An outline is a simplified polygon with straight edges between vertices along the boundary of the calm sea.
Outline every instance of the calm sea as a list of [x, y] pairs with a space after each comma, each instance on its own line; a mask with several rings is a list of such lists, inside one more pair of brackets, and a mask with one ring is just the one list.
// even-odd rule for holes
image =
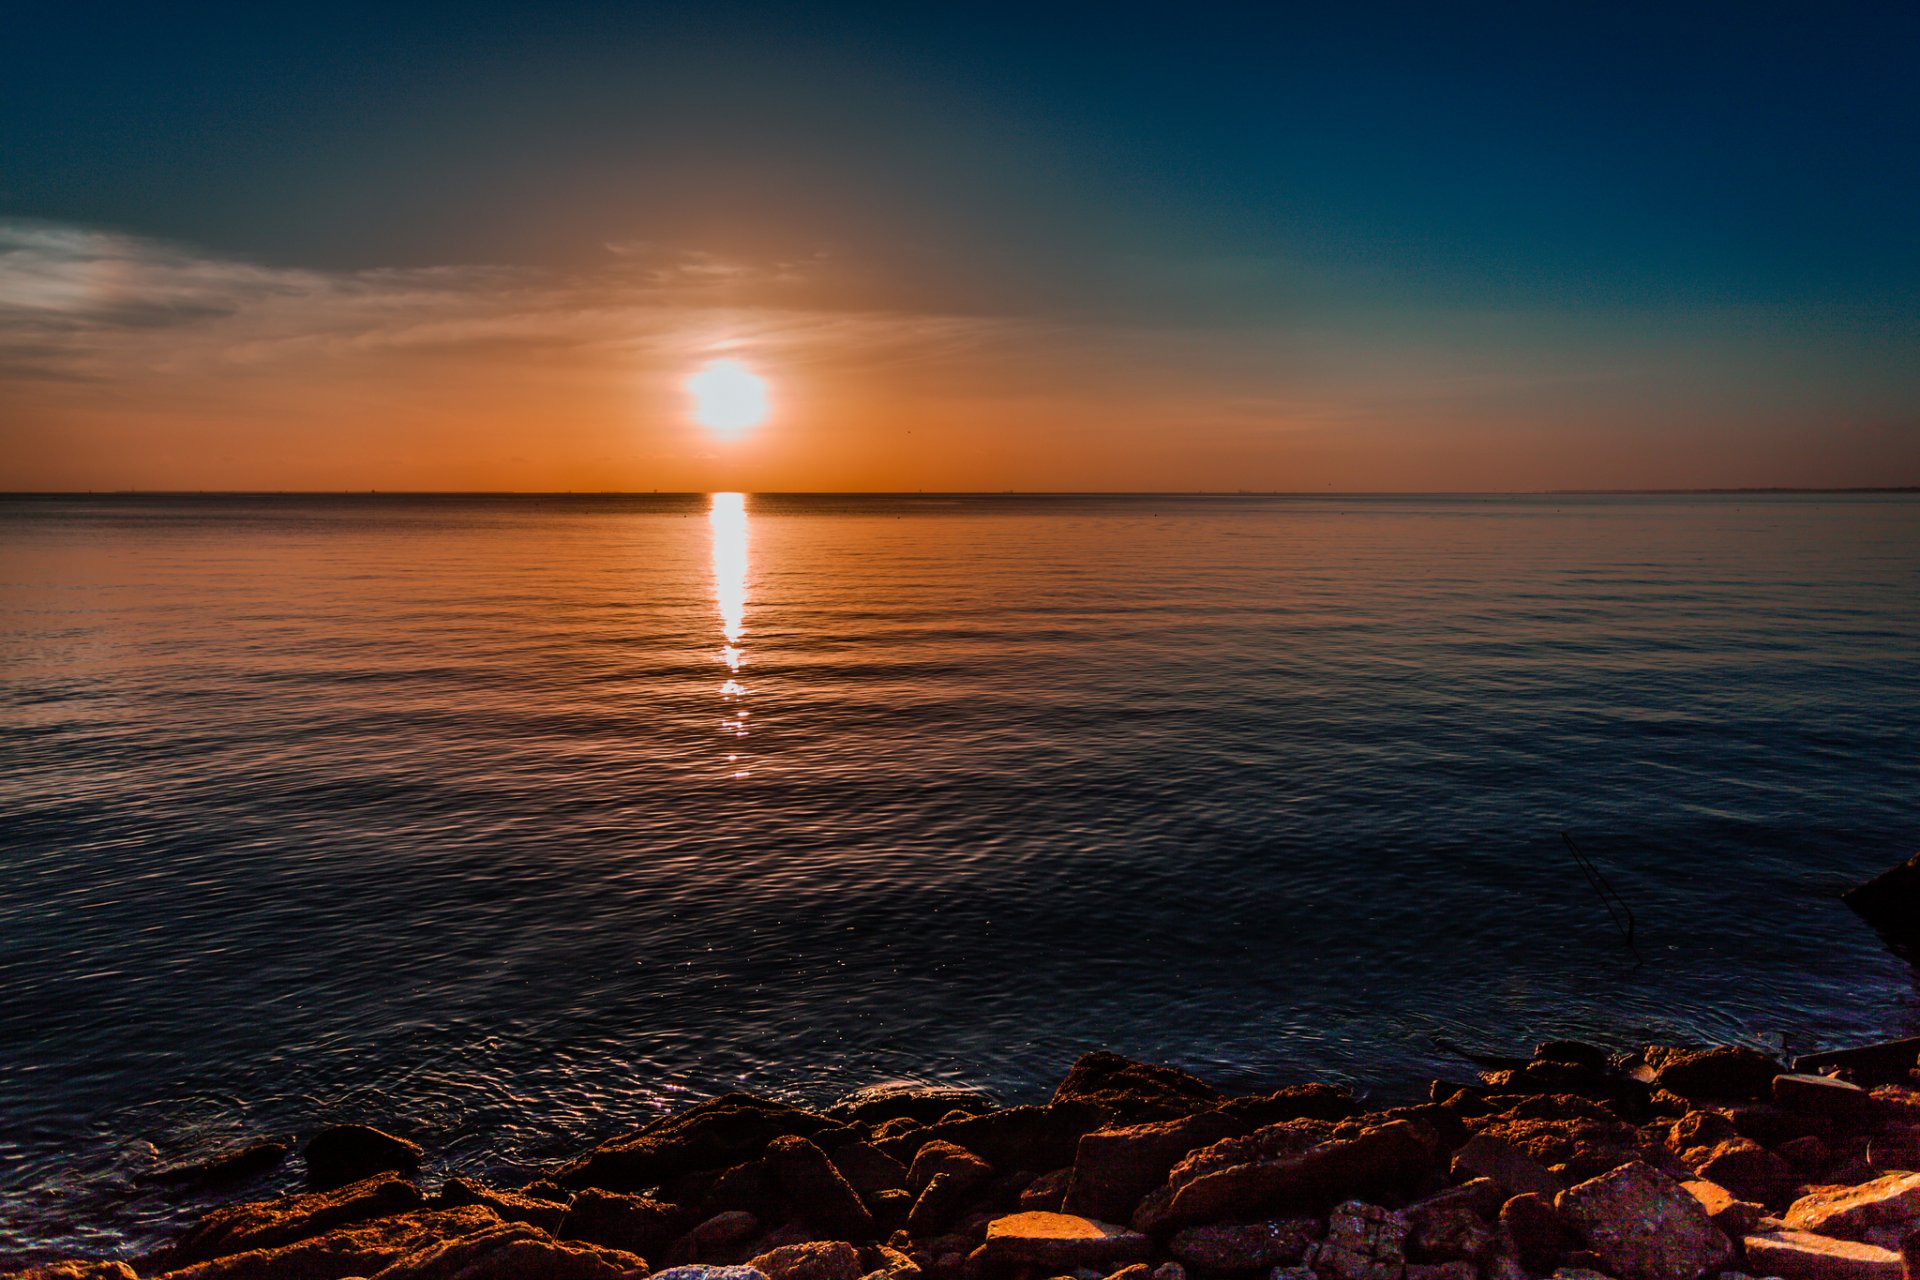
[[[1920, 1027], [1913, 976], [1834, 900], [1839, 889], [1920, 848], [1920, 501], [1910, 497], [661, 497], [0, 499], [0, 1249], [132, 1247], [196, 1207], [139, 1184], [154, 1162], [357, 1117], [422, 1139], [439, 1168], [507, 1177], [692, 1098], [741, 1086], [813, 1100], [884, 1078], [950, 1079], [1032, 1099], [1093, 1046], [1179, 1064], [1237, 1090], [1317, 1077], [1395, 1091], [1471, 1070], [1433, 1040], [1509, 1050], [1555, 1034], [1607, 1041], [1735, 1040], [1795, 1050]], [[1637, 916], [1637, 965], [1559, 836], [1570, 831]]]

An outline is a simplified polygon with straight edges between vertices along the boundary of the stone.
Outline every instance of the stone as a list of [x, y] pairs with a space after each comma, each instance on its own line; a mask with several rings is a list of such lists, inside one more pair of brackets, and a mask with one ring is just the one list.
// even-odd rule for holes
[[1151, 1231], [1212, 1221], [1245, 1220], [1298, 1212], [1313, 1212], [1339, 1201], [1409, 1186], [1432, 1171], [1435, 1156], [1416, 1128], [1408, 1121], [1393, 1121], [1351, 1139], [1325, 1143], [1295, 1155], [1209, 1171], [1182, 1184], [1162, 1201], [1149, 1196], [1135, 1213], [1134, 1226]]
[[1326, 1235], [1310, 1255], [1309, 1263], [1323, 1280], [1400, 1280], [1405, 1264], [1405, 1244], [1409, 1226], [1404, 1214], [1362, 1202], [1350, 1201], [1337, 1206], [1330, 1215]]
[[970, 1188], [982, 1186], [994, 1177], [993, 1167], [970, 1151], [954, 1143], [936, 1139], [921, 1146], [906, 1174], [905, 1187], [916, 1194], [922, 1192], [937, 1174], [953, 1174], [954, 1180]]
[[248, 1144], [192, 1160], [163, 1167], [144, 1175], [140, 1181], [204, 1186], [241, 1181], [262, 1175], [279, 1166], [292, 1149], [286, 1142], [267, 1140]]
[[1188, 1073], [1169, 1066], [1141, 1063], [1107, 1051], [1094, 1051], [1078, 1059], [1052, 1095], [1054, 1103], [1077, 1102], [1091, 1104], [1116, 1117], [1135, 1122], [1174, 1118], [1217, 1106], [1223, 1099], [1216, 1089]]
[[1117, 1225], [1073, 1215], [1034, 1211], [999, 1217], [990, 1222], [981, 1248], [983, 1259], [996, 1264], [1012, 1263], [1061, 1268], [1094, 1267], [1111, 1268], [1130, 1263], [1147, 1261], [1151, 1244], [1145, 1235]]
[[1231, 1099], [1221, 1104], [1219, 1110], [1252, 1129], [1297, 1119], [1343, 1120], [1360, 1114], [1361, 1108], [1351, 1091], [1343, 1087], [1317, 1082], [1284, 1087], [1270, 1094]]
[[1710, 1149], [1726, 1141], [1742, 1136], [1728, 1115], [1720, 1111], [1704, 1110], [1690, 1110], [1670, 1127], [1666, 1144], [1677, 1153], [1701, 1147]]
[[437, 1207], [458, 1207], [466, 1205], [481, 1205], [490, 1209], [503, 1220], [524, 1222], [549, 1233], [557, 1231], [568, 1210], [567, 1204], [489, 1187], [463, 1177], [455, 1176], [447, 1179], [434, 1202]]
[[653, 1273], [653, 1280], [768, 1280], [757, 1269], [749, 1265], [731, 1265], [721, 1266], [695, 1264], [675, 1267]]
[[1824, 1116], [1841, 1123], [1863, 1123], [1874, 1118], [1876, 1107], [1872, 1095], [1858, 1086], [1827, 1076], [1795, 1074], [1781, 1074], [1772, 1081], [1772, 1099], [1776, 1105], [1788, 1110]]
[[1782, 1069], [1776, 1060], [1756, 1050], [1742, 1046], [1722, 1046], [1703, 1050], [1670, 1050], [1654, 1073], [1654, 1085], [1689, 1100], [1707, 1099], [1758, 1100], [1767, 1097], [1771, 1079]]
[[1556, 1267], [1576, 1242], [1567, 1224], [1547, 1197], [1532, 1191], [1511, 1197], [1499, 1210], [1499, 1221], [1520, 1263], [1530, 1272], [1548, 1272]]
[[42, 1263], [22, 1270], [7, 1273], [6, 1280], [138, 1280], [136, 1272], [125, 1262], [74, 1259]]
[[1791, 1230], [1857, 1240], [1863, 1239], [1872, 1228], [1899, 1227], [1920, 1220], [1920, 1173], [1892, 1173], [1859, 1185], [1822, 1188], [1792, 1202], [1783, 1216], [1784, 1224]]
[[1175, 1261], [1168, 1261], [1161, 1264], [1152, 1271], [1152, 1280], [1187, 1280], [1187, 1273], [1183, 1265]]
[[1336, 1124], [1326, 1121], [1301, 1119], [1274, 1123], [1247, 1134], [1222, 1139], [1192, 1152], [1177, 1162], [1168, 1173], [1168, 1188], [1177, 1188], [1203, 1174], [1240, 1165], [1257, 1163], [1300, 1154], [1320, 1145], [1342, 1138]]
[[1905, 1171], [1920, 1171], [1920, 1133], [1904, 1130], [1875, 1134], [1869, 1141], [1866, 1153], [1867, 1163], [1878, 1172]]
[[1018, 1198], [1018, 1208], [1025, 1210], [1061, 1211], [1065, 1194], [1073, 1175], [1073, 1169], [1069, 1167], [1051, 1171], [1036, 1178], [1023, 1189]]
[[554, 1180], [570, 1188], [592, 1187], [631, 1193], [645, 1192], [697, 1170], [720, 1170], [745, 1163], [761, 1155], [775, 1139], [787, 1136], [814, 1137], [842, 1128], [835, 1120], [783, 1104], [734, 1092], [707, 1101], [687, 1110], [652, 1122], [635, 1133], [605, 1143], [552, 1173]]
[[1754, 1231], [1765, 1212], [1763, 1205], [1740, 1199], [1727, 1188], [1707, 1179], [1692, 1179], [1682, 1183], [1683, 1188], [1698, 1200], [1716, 1226], [1732, 1237], [1742, 1237]]
[[683, 1243], [689, 1255], [697, 1261], [707, 1251], [726, 1248], [751, 1240], [760, 1235], [763, 1228], [762, 1220], [752, 1213], [744, 1210], [729, 1210], [709, 1217], [691, 1229], [675, 1247]]
[[1186, 1228], [1174, 1234], [1167, 1245], [1167, 1252], [1185, 1266], [1208, 1272], [1235, 1272], [1261, 1270], [1299, 1262], [1321, 1231], [1317, 1219], [1281, 1219], [1256, 1222], [1206, 1224]]
[[968, 1150], [996, 1168], [1008, 1170], [1044, 1170], [1072, 1164], [1081, 1135], [1100, 1127], [1109, 1118], [1103, 1109], [1079, 1100], [1038, 1106], [1013, 1106], [974, 1116], [939, 1123], [890, 1141], [885, 1148], [897, 1156], [915, 1150], [926, 1141], [945, 1140]]
[[401, 1213], [421, 1207], [425, 1200], [417, 1185], [390, 1174], [381, 1174], [340, 1188], [226, 1206], [209, 1213], [171, 1245], [157, 1253], [144, 1268], [154, 1272], [169, 1271], [221, 1255], [278, 1247], [353, 1223]]
[[1604, 1048], [1587, 1042], [1568, 1040], [1553, 1040], [1536, 1045], [1532, 1056], [1535, 1061], [1552, 1061], [1576, 1064], [1596, 1070], [1606, 1070], [1612, 1067], [1612, 1055]]
[[1457, 1260], [1447, 1262], [1427, 1264], [1417, 1263], [1407, 1263], [1403, 1273], [1403, 1280], [1479, 1280], [1481, 1270], [1474, 1262], [1466, 1260]]
[[1819, 1074], [1841, 1070], [1852, 1083], [1898, 1083], [1908, 1081], [1910, 1072], [1920, 1063], [1920, 1037], [1906, 1037], [1847, 1049], [1824, 1051], [1797, 1057], [1791, 1066], [1794, 1073]]
[[1548, 1198], [1558, 1195], [1563, 1188], [1561, 1181], [1543, 1165], [1501, 1138], [1486, 1134], [1477, 1134], [1454, 1152], [1451, 1164], [1452, 1175], [1457, 1179], [1483, 1177], [1492, 1181], [1509, 1196], [1532, 1192]]
[[640, 1196], [587, 1188], [575, 1194], [556, 1233], [561, 1239], [580, 1240], [649, 1258], [663, 1256], [669, 1245], [692, 1225], [688, 1212], [680, 1207]]
[[344, 1280], [348, 1277], [371, 1276], [407, 1256], [437, 1244], [499, 1226], [501, 1221], [489, 1210], [477, 1205], [450, 1209], [419, 1210], [363, 1221], [285, 1245], [226, 1254], [166, 1273], [168, 1280]]
[[939, 1120], [955, 1111], [976, 1114], [993, 1109], [993, 1099], [981, 1091], [964, 1087], [907, 1082], [896, 1082], [865, 1087], [843, 1097], [827, 1109], [826, 1115], [837, 1120], [872, 1126], [902, 1118], [928, 1123]]
[[1409, 1225], [1407, 1248], [1409, 1258], [1420, 1263], [1439, 1263], [1482, 1257], [1493, 1245], [1494, 1237], [1486, 1222], [1498, 1212], [1501, 1200], [1499, 1190], [1490, 1180], [1478, 1179], [1464, 1186], [1452, 1188], [1407, 1207], [1404, 1211]]
[[749, 1263], [771, 1280], [856, 1280], [865, 1273], [860, 1251], [851, 1244], [843, 1241], [818, 1241], [781, 1246], [755, 1256]]
[[1843, 893], [1841, 900], [1896, 949], [1911, 950], [1920, 945], [1920, 853], [1910, 859]]
[[1732, 1255], [1732, 1242], [1713, 1223], [1700, 1203], [1670, 1178], [1641, 1162], [1632, 1162], [1570, 1188], [1556, 1197], [1555, 1208], [1602, 1260], [1608, 1273], [1622, 1280], [1691, 1280], [1725, 1265]]
[[1878, 1246], [1796, 1231], [1779, 1231], [1747, 1236], [1743, 1245], [1748, 1268], [1757, 1273], [1787, 1280], [1904, 1280], [1901, 1254]]
[[376, 1273], [378, 1280], [646, 1280], [649, 1271], [643, 1259], [621, 1251], [554, 1240], [545, 1233], [525, 1222], [507, 1222], [466, 1235], [438, 1242], [407, 1255]]
[[1799, 1174], [1780, 1156], [1749, 1139], [1736, 1137], [1718, 1144], [1707, 1157], [1694, 1166], [1694, 1171], [1701, 1177], [1724, 1186], [1740, 1198], [1768, 1205], [1784, 1204], [1801, 1181]]
[[958, 1175], [942, 1173], [935, 1175], [914, 1201], [907, 1220], [908, 1233], [915, 1238], [928, 1237], [939, 1233], [955, 1220], [971, 1201], [977, 1185]]
[[765, 1159], [775, 1179], [805, 1221], [827, 1236], [854, 1241], [872, 1240], [876, 1233], [874, 1221], [864, 1203], [822, 1150], [803, 1137], [789, 1135], [774, 1139], [768, 1146]]
[[837, 1147], [830, 1154], [833, 1163], [850, 1185], [864, 1197], [882, 1190], [906, 1189], [908, 1185], [907, 1167], [892, 1155], [868, 1142], [851, 1142]]
[[[1818, 1136], [1809, 1134], [1781, 1144], [1776, 1150], [1777, 1154], [1796, 1169], [1805, 1172], [1817, 1171], [1825, 1167], [1831, 1157], [1831, 1151], [1827, 1143]], [[1872, 1163], [1871, 1147], [1870, 1145], [1868, 1159]], [[1896, 1166], [1883, 1166], [1883, 1170]]]
[[1166, 1181], [1173, 1166], [1193, 1151], [1247, 1131], [1244, 1123], [1220, 1111], [1205, 1111], [1181, 1118], [1098, 1130], [1084, 1135], [1079, 1141], [1068, 1187], [1062, 1201], [1065, 1212], [1109, 1220], [1128, 1220], [1141, 1199], [1150, 1191]]
[[309, 1184], [322, 1190], [340, 1187], [383, 1172], [412, 1173], [418, 1169], [424, 1153], [418, 1144], [366, 1125], [342, 1124], [323, 1129], [309, 1140], [302, 1152]]

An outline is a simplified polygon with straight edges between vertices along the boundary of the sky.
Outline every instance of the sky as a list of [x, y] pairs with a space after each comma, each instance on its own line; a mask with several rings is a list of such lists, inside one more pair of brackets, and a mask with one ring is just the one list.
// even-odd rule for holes
[[[1920, 484], [1920, 7], [1909, 4], [1224, 5], [492, 4], [67, 4], [14, 12], [0, 46], [0, 489], [767, 490], [1487, 490]], [[716, 358], [764, 378], [771, 413], [752, 429], [718, 433], [696, 420], [686, 382]]]

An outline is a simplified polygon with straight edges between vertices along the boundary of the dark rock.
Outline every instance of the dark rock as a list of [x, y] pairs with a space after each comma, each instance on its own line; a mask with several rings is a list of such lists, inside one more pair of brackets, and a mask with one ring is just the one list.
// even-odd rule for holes
[[379, 1272], [380, 1280], [646, 1280], [649, 1271], [644, 1260], [626, 1252], [587, 1245], [561, 1243], [525, 1223], [513, 1221], [434, 1243], [400, 1258]]
[[1276, 1123], [1248, 1134], [1226, 1138], [1198, 1149], [1178, 1161], [1168, 1174], [1168, 1189], [1176, 1188], [1205, 1173], [1229, 1167], [1296, 1155], [1327, 1142], [1344, 1139], [1357, 1134], [1340, 1134], [1333, 1123], [1316, 1120], [1294, 1120]]
[[[1906, 1130], [1897, 1130], [1874, 1135], [1869, 1142], [1866, 1155], [1867, 1162], [1878, 1174], [1893, 1171], [1920, 1171], [1920, 1133]], [[1809, 1137], [1795, 1140], [1779, 1148], [1784, 1153], [1801, 1143], [1819, 1142], [1817, 1138]], [[1817, 1163], [1807, 1167], [1816, 1169], [1824, 1165], [1831, 1152]]]
[[412, 1173], [419, 1168], [424, 1151], [418, 1144], [366, 1125], [344, 1124], [329, 1127], [314, 1135], [303, 1150], [308, 1182], [317, 1189], [332, 1189], [384, 1172]]
[[434, 1202], [437, 1207], [459, 1207], [469, 1205], [480, 1205], [490, 1209], [503, 1220], [524, 1222], [550, 1233], [555, 1232], [566, 1215], [568, 1207], [566, 1203], [541, 1199], [525, 1194], [495, 1189], [456, 1175], [447, 1179]]
[[138, 1280], [135, 1271], [125, 1262], [73, 1259], [38, 1264], [19, 1271], [7, 1273], [6, 1280]]
[[693, 1224], [692, 1215], [678, 1206], [639, 1196], [588, 1188], [575, 1195], [557, 1231], [559, 1238], [584, 1241], [648, 1258], [663, 1256], [670, 1244]]
[[1080, 1139], [1063, 1205], [1065, 1212], [1110, 1221], [1127, 1221], [1144, 1195], [1165, 1181], [1174, 1165], [1193, 1151], [1247, 1131], [1241, 1121], [1220, 1111], [1208, 1111], [1177, 1119], [1093, 1131]]
[[158, 1273], [223, 1255], [279, 1247], [351, 1224], [419, 1209], [425, 1199], [415, 1184], [387, 1173], [336, 1189], [226, 1206], [209, 1213], [171, 1245], [149, 1259], [141, 1269]]
[[420, 1210], [362, 1221], [287, 1244], [226, 1254], [168, 1273], [168, 1280], [342, 1280], [355, 1276], [370, 1276], [410, 1255], [439, 1244], [502, 1226], [498, 1217], [480, 1205], [450, 1209]]
[[1513, 1246], [1516, 1257], [1529, 1272], [1552, 1272], [1576, 1243], [1572, 1231], [1547, 1197], [1537, 1193], [1525, 1193], [1511, 1197], [1499, 1209], [1499, 1223]]
[[1607, 1273], [1622, 1280], [1690, 1280], [1723, 1267], [1733, 1254], [1731, 1240], [1712, 1223], [1700, 1203], [1671, 1179], [1643, 1163], [1630, 1163], [1568, 1189], [1556, 1199], [1555, 1208], [1602, 1260]]
[[1167, 1251], [1184, 1266], [1207, 1272], [1266, 1271], [1276, 1266], [1297, 1263], [1321, 1233], [1317, 1219], [1305, 1218], [1236, 1223], [1220, 1223], [1189, 1227], [1177, 1232], [1168, 1243]]
[[881, 1190], [907, 1188], [907, 1167], [877, 1146], [864, 1142], [850, 1142], [835, 1148], [831, 1153], [831, 1159], [846, 1180], [864, 1197]]
[[1792, 1064], [1794, 1074], [1823, 1074], [1836, 1071], [1843, 1073], [1850, 1082], [1863, 1084], [1902, 1083], [1910, 1079], [1909, 1074], [1920, 1062], [1920, 1037], [1907, 1037], [1848, 1049], [1834, 1050], [1799, 1056]]
[[1339, 1205], [1330, 1215], [1326, 1235], [1309, 1256], [1310, 1265], [1322, 1280], [1399, 1280], [1403, 1272], [1408, 1224], [1403, 1214], [1362, 1202], [1350, 1202]]
[[1920, 853], [1843, 894], [1841, 900], [1887, 941], [1905, 952], [1920, 947]]
[[1198, 1223], [1261, 1218], [1272, 1215], [1315, 1211], [1347, 1199], [1411, 1186], [1433, 1170], [1434, 1154], [1412, 1123], [1397, 1120], [1353, 1139], [1326, 1143], [1295, 1155], [1213, 1170], [1180, 1185], [1164, 1202], [1149, 1196], [1136, 1213], [1135, 1225], [1146, 1232]]
[[1080, 1137], [1104, 1123], [1103, 1109], [1079, 1101], [1036, 1106], [1016, 1106], [923, 1128], [882, 1144], [895, 1157], [914, 1153], [927, 1142], [941, 1139], [966, 1149], [1000, 1170], [1047, 1169], [1072, 1164]]
[[1872, 1120], [1877, 1113], [1876, 1101], [1869, 1092], [1855, 1085], [1826, 1076], [1793, 1074], [1782, 1074], [1774, 1077], [1771, 1083], [1772, 1101], [1783, 1109], [1825, 1117], [1842, 1124], [1860, 1124]]
[[1451, 1172], [1455, 1178], [1487, 1178], [1509, 1196], [1531, 1192], [1550, 1199], [1563, 1189], [1561, 1181], [1543, 1165], [1502, 1139], [1483, 1133], [1472, 1138], [1453, 1154]]
[[1777, 1154], [1797, 1170], [1806, 1173], [1817, 1172], [1825, 1166], [1830, 1158], [1831, 1152], [1826, 1142], [1814, 1135], [1808, 1135], [1781, 1144], [1777, 1149]]
[[844, 1241], [819, 1241], [781, 1246], [754, 1257], [749, 1264], [771, 1280], [857, 1280], [864, 1272], [859, 1249]]
[[810, 1137], [840, 1127], [827, 1117], [737, 1092], [717, 1097], [683, 1112], [653, 1122], [637, 1132], [605, 1144], [555, 1172], [554, 1179], [571, 1188], [589, 1187], [637, 1193], [660, 1186], [691, 1171], [721, 1169], [747, 1162], [762, 1153], [777, 1138], [789, 1136]]
[[1656, 1070], [1654, 1082], [1658, 1087], [1690, 1100], [1705, 1099], [1757, 1100], [1766, 1098], [1771, 1080], [1781, 1069], [1776, 1060], [1753, 1049], [1742, 1046], [1723, 1046], [1702, 1050], [1670, 1050]]
[[1018, 1207], [1023, 1210], [1061, 1211], [1066, 1191], [1073, 1175], [1073, 1169], [1069, 1167], [1051, 1171], [1036, 1178], [1019, 1194]]
[[978, 1114], [993, 1109], [993, 1099], [980, 1091], [960, 1087], [913, 1083], [893, 1083], [866, 1087], [845, 1096], [827, 1109], [827, 1116], [842, 1121], [876, 1126], [901, 1117], [925, 1123], [939, 1120], [956, 1111], [968, 1114]]
[[1359, 1114], [1361, 1108], [1349, 1089], [1325, 1083], [1308, 1083], [1283, 1088], [1269, 1094], [1231, 1099], [1221, 1104], [1218, 1109], [1252, 1129], [1297, 1119], [1343, 1120]]
[[736, 1263], [746, 1260], [743, 1246], [759, 1237], [763, 1229], [762, 1220], [748, 1211], [730, 1210], [712, 1216], [702, 1221], [669, 1246], [665, 1257], [670, 1263], [711, 1262]]
[[704, 1217], [731, 1210], [742, 1210], [768, 1218], [778, 1210], [781, 1192], [765, 1160], [757, 1158], [719, 1171], [708, 1170], [682, 1176], [664, 1189], [662, 1198], [671, 1203], [689, 1204], [695, 1207], [698, 1215]]
[[141, 1180], [150, 1182], [207, 1186], [240, 1181], [259, 1176], [277, 1167], [290, 1152], [289, 1144], [278, 1141], [260, 1141], [187, 1162], [170, 1165], [147, 1173]]
[[1101, 1108], [1113, 1116], [1135, 1122], [1175, 1118], [1218, 1105], [1224, 1099], [1212, 1086], [1177, 1068], [1137, 1062], [1110, 1052], [1098, 1051], [1084, 1055], [1075, 1063], [1052, 1096], [1055, 1104], [1077, 1102]]
[[989, 1225], [978, 1256], [988, 1264], [1026, 1264], [1063, 1270], [1085, 1267], [1110, 1270], [1126, 1264], [1147, 1261], [1151, 1244], [1145, 1236], [1122, 1227], [1074, 1215], [1027, 1212], [994, 1219]]
[[1497, 1214], [1503, 1197], [1501, 1191], [1490, 1179], [1476, 1179], [1410, 1205], [1404, 1210], [1408, 1225], [1407, 1248], [1409, 1256], [1418, 1262], [1440, 1262], [1483, 1257], [1494, 1244], [1494, 1236], [1486, 1223]]
[[1716, 1111], [1693, 1110], [1687, 1113], [1670, 1128], [1667, 1142], [1672, 1151], [1681, 1152], [1702, 1147], [1710, 1149], [1726, 1141], [1741, 1136], [1733, 1122], [1726, 1114]]
[[885, 1189], [867, 1194], [862, 1197], [874, 1218], [876, 1234], [885, 1235], [906, 1227], [909, 1221], [911, 1209], [916, 1199], [912, 1194], [904, 1189]]
[[855, 1191], [820, 1148], [801, 1136], [782, 1136], [769, 1143], [765, 1159], [779, 1186], [808, 1224], [831, 1237], [855, 1241], [872, 1240], [876, 1233], [872, 1216]]
[[1584, 1042], [1569, 1040], [1555, 1040], [1541, 1043], [1534, 1049], [1533, 1058], [1538, 1061], [1549, 1061], [1575, 1064], [1600, 1071], [1608, 1070], [1611, 1065], [1611, 1055], [1604, 1048]]
[[954, 1221], [971, 1201], [978, 1183], [968, 1181], [965, 1175], [939, 1173], [934, 1176], [915, 1199], [907, 1221], [908, 1232], [916, 1239], [938, 1234]]
[[1800, 1181], [1799, 1176], [1784, 1159], [1749, 1139], [1735, 1137], [1713, 1147], [1709, 1156], [1695, 1167], [1695, 1172], [1701, 1177], [1725, 1187], [1741, 1198], [1769, 1205], [1784, 1205]]
[[1768, 1147], [1777, 1147], [1796, 1138], [1812, 1135], [1828, 1139], [1833, 1133], [1836, 1125], [1827, 1117], [1794, 1112], [1769, 1104], [1755, 1104], [1731, 1108], [1726, 1114], [1740, 1137], [1750, 1138]]
[[1747, 1266], [1764, 1275], [1789, 1280], [1904, 1280], [1901, 1254], [1878, 1246], [1795, 1231], [1774, 1231], [1747, 1236], [1743, 1243]]
[[970, 1189], [981, 1187], [994, 1177], [993, 1167], [965, 1148], [947, 1141], [935, 1140], [921, 1146], [907, 1172], [906, 1187], [914, 1193], [922, 1192], [937, 1174], [952, 1174], [955, 1180]]

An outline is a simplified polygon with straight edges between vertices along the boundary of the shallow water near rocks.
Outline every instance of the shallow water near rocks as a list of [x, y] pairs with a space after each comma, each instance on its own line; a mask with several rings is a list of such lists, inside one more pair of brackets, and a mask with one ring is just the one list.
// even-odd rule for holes
[[[695, 497], [0, 498], [0, 1253], [133, 1250], [203, 1205], [138, 1182], [157, 1163], [346, 1118], [389, 1124], [428, 1146], [435, 1171], [510, 1177], [694, 1098], [739, 1087], [816, 1100], [885, 1078], [951, 1081], [1034, 1099], [1090, 1047], [1179, 1064], [1233, 1091], [1333, 1078], [1391, 1093], [1472, 1069], [1434, 1041], [1519, 1050], [1542, 1036], [1744, 1042], [1794, 1051], [1920, 1028], [1912, 977], [1834, 896], [1920, 845], [1920, 500], [1902, 496], [1364, 498]], [[1637, 916], [1637, 966], [1559, 836], [1570, 831]]]

